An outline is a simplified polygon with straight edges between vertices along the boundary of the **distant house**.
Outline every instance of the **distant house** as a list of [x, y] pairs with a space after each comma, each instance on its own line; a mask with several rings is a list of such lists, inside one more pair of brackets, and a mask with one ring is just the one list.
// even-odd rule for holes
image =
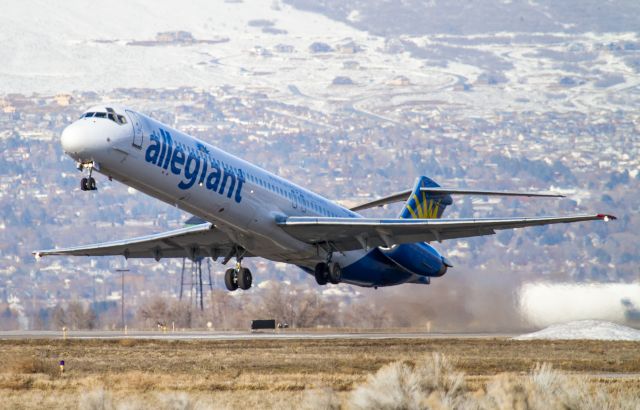
[[359, 45], [353, 41], [350, 41], [350, 42], [343, 44], [337, 46], [337, 50], [342, 53], [349, 54], [355, 54], [355, 53], [363, 51], [363, 48]]
[[59, 94], [54, 97], [55, 102], [60, 106], [67, 106], [71, 103], [72, 99], [72, 96], [68, 94]]
[[195, 42], [195, 40], [191, 33], [186, 31], [172, 31], [168, 32], [163, 32], [157, 33], [156, 37], [156, 41], [161, 42], [168, 42], [191, 43]]
[[352, 79], [346, 76], [338, 76], [334, 78], [332, 82], [332, 85], [353, 85], [354, 83]]
[[396, 86], [407, 86], [411, 85], [411, 81], [406, 76], [400, 75], [389, 81], [389, 85]]
[[315, 53], [326, 53], [334, 51], [332, 47], [329, 45], [325, 43], [321, 42], [313, 42], [309, 47], [310, 52]]

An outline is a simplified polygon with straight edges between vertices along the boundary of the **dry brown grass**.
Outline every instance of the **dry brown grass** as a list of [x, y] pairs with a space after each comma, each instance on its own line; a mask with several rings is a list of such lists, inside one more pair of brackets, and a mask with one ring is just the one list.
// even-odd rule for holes
[[[118, 340], [0, 340], [0, 363], [8, 364], [0, 370], [0, 407], [19, 408], [73, 408], [81, 404], [87, 408], [234, 408], [242, 407], [269, 408], [336, 408], [340, 404], [351, 403], [349, 396], [374, 373], [394, 361], [415, 367], [420, 359], [435, 352], [445, 355], [453, 363], [444, 374], [449, 378], [463, 373], [464, 391], [487, 391], [496, 384], [504, 391], [511, 385], [496, 375], [509, 372], [514, 377], [525, 377], [541, 363], [547, 363], [555, 369], [585, 377], [586, 387], [599, 389], [609, 395], [623, 393], [640, 394], [640, 343], [585, 341], [515, 341], [503, 339], [394, 339], [372, 340], [254, 340], [232, 341], [167, 341], [122, 339]], [[59, 360], [66, 360], [66, 373], [58, 375], [57, 364]]]
[[6, 372], [16, 374], [43, 374], [51, 376], [56, 376], [60, 374], [58, 363], [50, 358], [39, 357], [37, 354], [25, 355], [23, 354], [9, 357], [4, 361], [6, 368]]

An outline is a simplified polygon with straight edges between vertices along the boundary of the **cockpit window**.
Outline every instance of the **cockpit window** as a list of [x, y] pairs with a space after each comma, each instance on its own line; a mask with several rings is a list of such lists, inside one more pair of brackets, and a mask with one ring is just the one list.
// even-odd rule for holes
[[120, 125], [126, 124], [127, 122], [125, 115], [116, 114], [112, 109], [108, 109], [106, 113], [104, 112], [88, 112], [83, 114], [80, 118], [88, 118], [93, 117], [102, 118], [106, 118]]

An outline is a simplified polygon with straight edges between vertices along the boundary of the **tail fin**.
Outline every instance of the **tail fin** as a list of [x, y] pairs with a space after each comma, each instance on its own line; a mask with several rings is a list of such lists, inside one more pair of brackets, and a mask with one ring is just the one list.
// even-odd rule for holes
[[454, 202], [449, 194], [439, 194], [422, 192], [420, 188], [431, 188], [441, 186], [426, 176], [422, 176], [417, 179], [412, 192], [401, 212], [400, 217], [406, 219], [436, 219], [441, 217], [446, 207]]

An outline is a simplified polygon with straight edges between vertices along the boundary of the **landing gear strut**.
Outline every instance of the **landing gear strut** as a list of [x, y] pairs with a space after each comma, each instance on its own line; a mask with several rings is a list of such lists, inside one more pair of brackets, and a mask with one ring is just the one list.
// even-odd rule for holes
[[85, 164], [82, 163], [77, 166], [82, 172], [85, 168], [89, 168], [89, 178], [82, 177], [80, 186], [82, 191], [93, 191], [97, 190], [96, 182], [94, 178], [92, 177], [93, 163]]
[[247, 290], [251, 288], [252, 284], [252, 275], [251, 271], [247, 268], [242, 268], [240, 261], [238, 261], [235, 268], [231, 268], [225, 271], [225, 284], [226, 288], [230, 291], [234, 291], [239, 288], [243, 290]]

